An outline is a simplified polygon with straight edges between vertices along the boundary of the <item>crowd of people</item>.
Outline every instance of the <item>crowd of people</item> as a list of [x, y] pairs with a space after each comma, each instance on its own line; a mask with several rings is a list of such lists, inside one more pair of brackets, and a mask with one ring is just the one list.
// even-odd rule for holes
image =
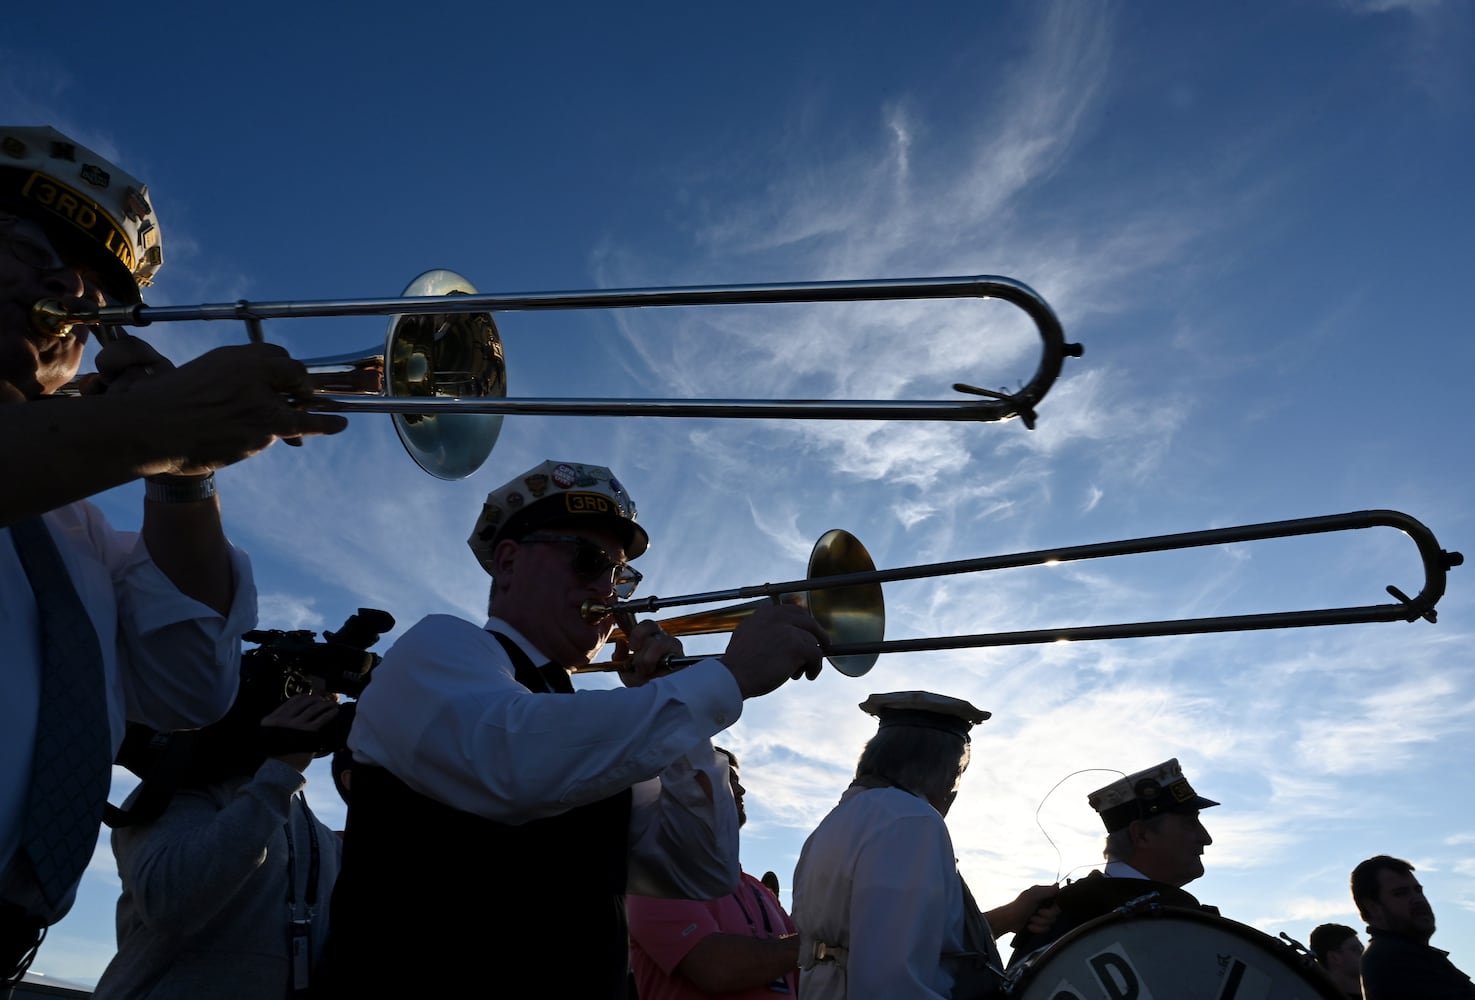
[[[109, 822], [121, 882], [117, 954], [94, 991], [99, 998], [280, 997], [451, 994], [490, 976], [532, 974], [550, 996], [610, 999], [790, 995], [820, 998], [987, 998], [1092, 922], [1143, 907], [1216, 914], [1183, 888], [1203, 874], [1204, 810], [1219, 805], [1194, 791], [1176, 759], [1122, 777], [1088, 796], [1106, 831], [1105, 869], [1067, 885], [1039, 884], [985, 911], [959, 873], [946, 818], [971, 756], [972, 731], [990, 715], [964, 700], [922, 690], [875, 694], [859, 706], [878, 721], [847, 789], [805, 842], [793, 875], [791, 913], [779, 902], [777, 875], [753, 878], [739, 864], [739, 833], [746, 816], [737, 756], [711, 742], [740, 719], [747, 702], [819, 672], [826, 634], [801, 606], [773, 603], [742, 621], [722, 653], [673, 671], [683, 645], [653, 622], [631, 623], [614, 641], [623, 687], [576, 693], [570, 677], [615, 636], [614, 600], [632, 595], [649, 538], [627, 489], [603, 464], [547, 460], [489, 493], [467, 543], [491, 579], [484, 623], [431, 614], [400, 635], [359, 697], [340, 747], [316, 741], [341, 711], [328, 691], [264, 692], [243, 666], [240, 641], [257, 623], [250, 561], [226, 539], [213, 473], [276, 443], [343, 430], [343, 417], [311, 412], [312, 389], [304, 366], [269, 344], [221, 348], [179, 367], [120, 330], [50, 328], [34, 319], [38, 301], [64, 309], [137, 302], [163, 261], [159, 227], [144, 183], [51, 128], [0, 127], [0, 137], [0, 506], [0, 596], [9, 662], [0, 703], [0, 977], [16, 982], [72, 902], [105, 815], [109, 773], [131, 727], [199, 736], [172, 742], [170, 794], [155, 802], [144, 784]], [[1352, 871], [1351, 894], [1369, 929], [1365, 952], [1352, 929], [1328, 924], [1311, 936], [1315, 978], [1327, 996], [1474, 998], [1475, 985], [1430, 943], [1434, 914], [1409, 863], [1379, 855]], [[348, 812], [344, 831], [329, 830], [305, 807], [303, 770], [327, 753]], [[145, 483], [140, 531], [115, 530], [87, 498], [140, 477]], [[84, 344], [102, 336], [95, 375], [77, 380]], [[1013, 934], [1008, 962], [995, 940]]]

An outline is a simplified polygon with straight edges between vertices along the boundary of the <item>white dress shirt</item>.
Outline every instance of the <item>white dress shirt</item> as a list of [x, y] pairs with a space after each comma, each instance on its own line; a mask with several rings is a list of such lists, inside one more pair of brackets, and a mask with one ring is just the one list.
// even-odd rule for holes
[[[113, 751], [119, 748], [130, 720], [161, 731], [201, 727], [219, 719], [232, 705], [239, 679], [240, 635], [256, 626], [256, 595], [249, 562], [240, 550], [231, 550], [236, 580], [234, 604], [226, 617], [179, 591], [151, 559], [140, 535], [113, 530], [97, 508], [84, 500], [44, 514], [68, 572], [97, 633], [102, 654]], [[5, 873], [20, 843], [40, 699], [42, 663], [37, 608], [31, 586], [16, 554], [8, 529], [0, 529], [0, 644], [6, 663], [0, 674], [0, 862], [0, 874]], [[4, 897], [50, 919], [58, 919], [72, 906], [71, 896], [56, 913], [48, 911], [33, 888], [7, 881], [0, 889]]]
[[[941, 1000], [950, 996], [954, 980], [942, 957], [964, 949], [964, 902], [951, 839], [943, 817], [926, 800], [894, 787], [868, 788], [853, 784], [805, 842], [794, 874], [793, 917], [800, 931], [801, 968], [800, 995], [807, 1000], [855, 1000], [872, 997], [888, 1000]], [[810, 964], [817, 943], [843, 948], [839, 959]]]
[[[740, 717], [743, 701], [735, 680], [722, 663], [708, 659], [638, 687], [576, 691], [572, 696], [535, 693], [516, 682], [514, 665], [489, 628], [512, 638], [536, 666], [548, 658], [499, 618], [482, 627], [449, 615], [430, 615], [405, 632], [385, 654], [358, 703], [348, 742], [356, 760], [382, 766], [416, 791], [459, 810], [512, 825], [549, 817], [632, 788], [630, 892], [646, 895], [710, 898], [727, 894], [738, 880], [737, 823], [725, 759], [716, 756], [708, 740]], [[706, 773], [713, 799], [695, 778], [697, 769]]]

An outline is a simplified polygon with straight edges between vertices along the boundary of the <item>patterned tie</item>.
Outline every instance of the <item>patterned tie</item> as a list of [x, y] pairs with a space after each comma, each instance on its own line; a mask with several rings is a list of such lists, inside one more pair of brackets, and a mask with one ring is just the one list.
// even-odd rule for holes
[[34, 591], [40, 626], [43, 670], [38, 720], [22, 841], [47, 902], [57, 908], [81, 876], [92, 856], [110, 786], [112, 753], [101, 651], [95, 630], [70, 579], [53, 538], [39, 516], [10, 526], [13, 545]]

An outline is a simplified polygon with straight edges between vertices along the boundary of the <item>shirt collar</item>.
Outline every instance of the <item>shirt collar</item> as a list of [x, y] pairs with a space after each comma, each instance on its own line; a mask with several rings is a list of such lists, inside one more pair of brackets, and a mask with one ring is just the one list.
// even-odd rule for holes
[[1385, 940], [1393, 939], [1410, 943], [1446, 956], [1450, 954], [1430, 944], [1429, 939], [1420, 936], [1407, 934], [1387, 929], [1375, 927], [1368, 925], [1367, 930], [1369, 938], [1377, 937]]
[[1147, 876], [1126, 862], [1115, 860], [1107, 862], [1103, 873], [1106, 877], [1117, 878], [1131, 878], [1143, 880], [1148, 880]]

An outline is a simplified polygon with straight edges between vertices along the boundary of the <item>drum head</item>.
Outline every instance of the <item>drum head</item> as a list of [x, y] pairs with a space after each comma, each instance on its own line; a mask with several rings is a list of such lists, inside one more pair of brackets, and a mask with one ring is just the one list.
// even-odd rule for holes
[[1005, 995], [1026, 1000], [1343, 1000], [1328, 978], [1287, 945], [1253, 928], [1198, 910], [1162, 907], [1150, 912], [1106, 915], [1076, 928], [1011, 972]]

